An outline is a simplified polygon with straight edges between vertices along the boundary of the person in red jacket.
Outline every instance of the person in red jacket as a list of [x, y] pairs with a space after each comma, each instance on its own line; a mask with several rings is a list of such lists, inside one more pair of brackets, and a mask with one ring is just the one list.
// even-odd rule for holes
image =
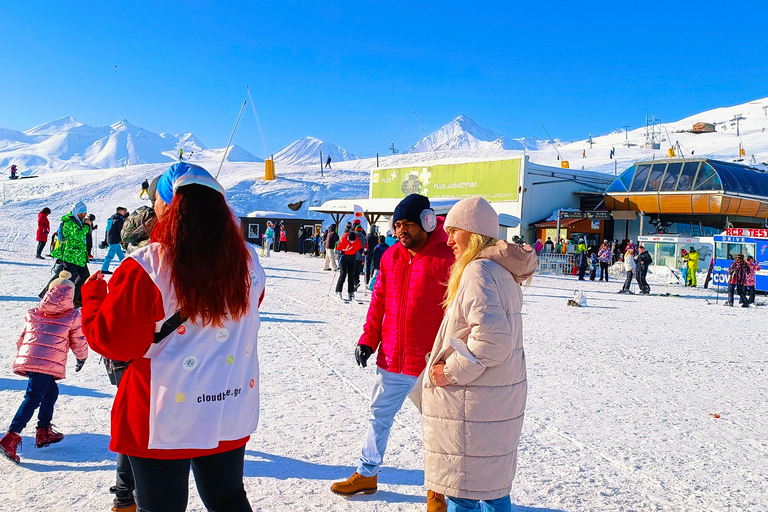
[[443, 303], [451, 265], [456, 261], [453, 252], [447, 245], [447, 235], [443, 228], [443, 218], [436, 217], [427, 197], [412, 193], [398, 204], [391, 219], [398, 243], [384, 252], [363, 332], [354, 353], [359, 365], [365, 367], [370, 356], [378, 350], [376, 378], [372, 395], [371, 412], [366, 436], [356, 472], [348, 480], [332, 484], [332, 492], [343, 495], [362, 493], [371, 494], [377, 491], [377, 475], [380, 470], [393, 418], [413, 388], [426, 363], [425, 356], [430, 351], [444, 315]]
[[245, 446], [258, 422], [259, 404], [257, 341], [260, 324], [258, 306], [265, 287], [265, 275], [253, 246], [244, 242], [240, 228], [225, 199], [223, 187], [203, 168], [183, 161], [173, 165], [158, 179], [154, 208], [158, 221], [150, 244], [131, 253], [114, 272], [108, 286], [99, 270], [83, 286], [83, 329], [92, 349], [110, 359], [131, 362], [122, 377], [112, 409], [110, 450], [129, 456], [134, 476], [137, 501], [141, 510], [186, 510], [190, 466], [201, 498], [207, 510], [251, 511], [243, 484]]
[[42, 252], [47, 242], [50, 230], [50, 226], [48, 216], [51, 212], [50, 208], [45, 207], [38, 213], [38, 227], [36, 235], [36, 241], [38, 242], [36, 254], [36, 259], [46, 259], [42, 256]]
[[355, 232], [348, 232], [342, 238], [335, 250], [341, 253], [340, 264], [340, 274], [336, 288], [336, 293], [339, 298], [343, 300], [342, 291], [345, 278], [348, 282], [348, 287], [349, 301], [354, 300], [354, 294], [356, 283], [356, 277], [355, 272], [357, 252], [362, 248], [359, 238]]

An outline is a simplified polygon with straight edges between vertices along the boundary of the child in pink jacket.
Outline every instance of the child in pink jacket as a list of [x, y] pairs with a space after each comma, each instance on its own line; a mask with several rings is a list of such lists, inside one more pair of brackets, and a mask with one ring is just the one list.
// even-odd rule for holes
[[25, 396], [7, 432], [0, 441], [1, 452], [18, 464], [20, 459], [16, 452], [21, 442], [20, 434], [33, 415], [35, 410], [39, 407], [35, 447], [40, 448], [61, 441], [65, 435], [53, 430], [51, 423], [54, 406], [58, 397], [58, 386], [55, 380], [64, 379], [68, 350], [72, 350], [77, 359], [76, 371], [80, 371], [88, 355], [87, 342], [82, 330], [82, 317], [80, 311], [74, 308], [73, 300], [75, 284], [69, 280], [71, 273], [62, 270], [57, 279], [53, 280], [38, 306], [26, 312], [24, 329], [17, 342], [18, 352], [13, 364], [14, 374], [25, 376], [29, 378]]

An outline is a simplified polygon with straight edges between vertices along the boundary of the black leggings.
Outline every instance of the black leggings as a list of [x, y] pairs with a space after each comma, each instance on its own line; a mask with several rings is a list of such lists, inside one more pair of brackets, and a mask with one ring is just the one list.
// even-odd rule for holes
[[243, 473], [245, 446], [233, 450], [217, 454], [189, 459], [163, 460], [129, 456], [135, 480], [138, 510], [145, 512], [184, 512], [187, 506], [189, 485], [189, 471], [191, 466], [199, 494], [206, 508], [211, 511], [244, 512], [252, 512], [243, 484]]
[[600, 264], [600, 279], [602, 282], [603, 278], [607, 283], [608, 279], [609, 267], [609, 263], [601, 261]]
[[41, 241], [43, 242], [38, 241], [37, 249], [36, 254], [37, 257], [42, 257], [42, 253], [45, 247], [46, 243], [46, 241]]
[[622, 289], [629, 292], [633, 277], [634, 272], [630, 270], [626, 272], [626, 276], [627, 276]]
[[348, 281], [348, 293], [354, 293], [355, 289], [355, 285], [357, 281], [357, 277], [355, 275], [355, 254], [351, 255], [342, 255], [341, 259], [339, 263], [340, 273], [336, 288], [336, 292], [338, 293], [342, 292], [345, 279]]

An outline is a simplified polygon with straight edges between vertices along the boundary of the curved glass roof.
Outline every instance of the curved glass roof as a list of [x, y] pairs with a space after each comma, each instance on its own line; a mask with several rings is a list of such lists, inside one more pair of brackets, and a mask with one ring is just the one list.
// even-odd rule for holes
[[728, 192], [768, 197], [768, 173], [747, 166], [707, 159], [698, 160], [661, 160], [637, 163], [627, 169], [607, 188], [606, 193], [639, 192], [689, 192], [722, 190]]

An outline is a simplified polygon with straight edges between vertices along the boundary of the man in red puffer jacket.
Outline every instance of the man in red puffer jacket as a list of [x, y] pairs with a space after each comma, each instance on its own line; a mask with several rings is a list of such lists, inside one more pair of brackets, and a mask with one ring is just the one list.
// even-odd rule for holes
[[365, 367], [370, 356], [378, 349], [376, 379], [372, 395], [371, 413], [367, 432], [357, 470], [349, 480], [335, 483], [330, 490], [338, 494], [349, 495], [360, 493], [371, 494], [377, 490], [377, 478], [393, 420], [426, 365], [425, 356], [431, 349], [444, 315], [443, 303], [450, 268], [454, 261], [453, 251], [447, 246], [447, 236], [442, 227], [444, 217], [436, 218], [427, 197], [412, 193], [398, 204], [391, 219], [398, 243], [386, 251], [380, 260], [380, 267], [363, 333], [357, 345], [355, 354], [358, 364]]

